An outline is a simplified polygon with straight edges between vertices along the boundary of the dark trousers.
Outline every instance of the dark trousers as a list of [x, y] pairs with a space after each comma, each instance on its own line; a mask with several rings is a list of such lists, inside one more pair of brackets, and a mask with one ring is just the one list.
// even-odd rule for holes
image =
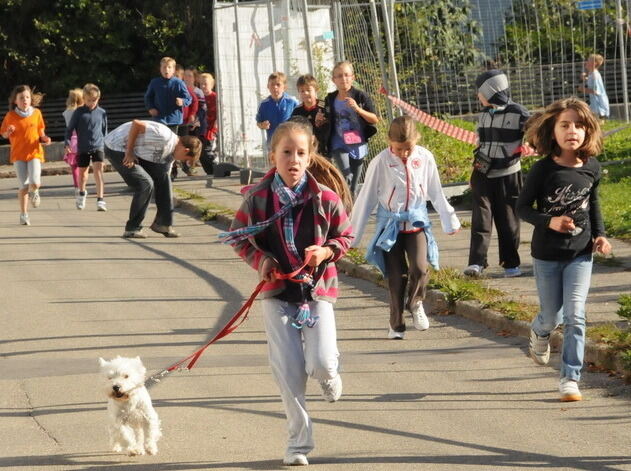
[[[403, 315], [405, 309], [411, 310], [416, 304], [424, 299], [429, 278], [427, 254], [427, 239], [423, 231], [412, 233], [399, 233], [395, 244], [389, 252], [384, 252], [386, 269], [390, 298], [390, 327], [397, 332], [402, 332], [406, 330]], [[407, 303], [405, 302], [406, 290], [407, 292]]]
[[356, 191], [364, 159], [355, 159], [350, 156], [350, 154], [339, 149], [332, 151], [332, 157], [342, 174], [346, 180], [352, 195], [355, 196]]
[[520, 259], [518, 251], [520, 239], [520, 224], [516, 209], [516, 201], [522, 186], [522, 171], [507, 176], [496, 178], [489, 178], [485, 175], [474, 170], [471, 177], [471, 185], [473, 201], [469, 258], [469, 265], [478, 265], [484, 268], [488, 266], [487, 254], [494, 222], [498, 236], [499, 252], [499, 265], [505, 268], [513, 268], [520, 266]]
[[141, 159], [131, 168], [125, 167], [123, 163], [124, 153], [111, 150], [106, 147], [105, 153], [113, 166], [127, 184], [134, 192], [130, 208], [129, 217], [125, 227], [125, 231], [135, 231], [140, 230], [153, 193], [155, 192], [155, 199], [157, 210], [155, 220], [156, 224], [164, 226], [171, 226], [173, 221], [172, 185], [169, 176], [171, 163], [155, 163]]
[[216, 140], [208, 140], [202, 137], [202, 152], [200, 156], [200, 163], [202, 167], [207, 175], [214, 175], [214, 164], [216, 157]]

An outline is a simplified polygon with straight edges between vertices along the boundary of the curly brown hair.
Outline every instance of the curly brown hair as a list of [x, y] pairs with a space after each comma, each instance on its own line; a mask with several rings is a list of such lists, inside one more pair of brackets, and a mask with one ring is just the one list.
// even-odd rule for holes
[[543, 156], [552, 155], [560, 155], [561, 151], [554, 137], [554, 130], [559, 114], [571, 109], [576, 111], [579, 116], [580, 122], [585, 126], [585, 140], [577, 152], [578, 157], [584, 162], [602, 152], [603, 144], [603, 138], [598, 118], [593, 113], [585, 102], [575, 97], [558, 100], [549, 105], [543, 112], [532, 116], [526, 124], [526, 140], [535, 147], [539, 154]]

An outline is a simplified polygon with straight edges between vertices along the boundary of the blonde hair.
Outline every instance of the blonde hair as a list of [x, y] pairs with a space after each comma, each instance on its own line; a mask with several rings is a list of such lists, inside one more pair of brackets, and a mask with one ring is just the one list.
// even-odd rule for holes
[[329, 188], [339, 196], [346, 211], [350, 212], [353, 203], [350, 191], [344, 178], [338, 169], [325, 158], [317, 153], [317, 143], [311, 126], [308, 122], [300, 121], [288, 121], [279, 125], [274, 132], [270, 144], [270, 158], [282, 138], [289, 134], [294, 132], [304, 134], [307, 136], [309, 144], [309, 161], [308, 170], [317, 182]]
[[268, 78], [268, 84], [272, 81], [278, 80], [285, 84], [287, 83], [287, 79], [286, 75], [282, 72], [275, 72], [271, 74], [270, 74]]
[[401, 143], [408, 142], [412, 142], [416, 143], [419, 139], [419, 135], [417, 127], [411, 116], [406, 115], [395, 118], [392, 122], [389, 128], [388, 135], [388, 139], [393, 142]]
[[39, 106], [45, 95], [42, 93], [37, 93], [28, 85], [18, 85], [13, 88], [9, 96], [8, 101], [8, 107], [9, 111], [14, 110], [17, 106], [15, 102], [18, 94], [28, 91], [31, 96], [31, 106], [35, 107]]
[[178, 141], [186, 148], [188, 149], [187, 156], [192, 157], [194, 166], [197, 163], [200, 157], [202, 149], [202, 144], [199, 138], [190, 135], [188, 136], [181, 136]]
[[175, 59], [170, 57], [166, 56], [160, 60], [160, 65], [165, 64], [169, 65], [173, 64], [175, 67], [176, 63]]
[[554, 137], [554, 129], [559, 115], [567, 110], [575, 110], [585, 128], [585, 140], [576, 152], [578, 157], [585, 162], [590, 158], [601, 153], [603, 146], [603, 139], [599, 121], [585, 102], [575, 97], [558, 100], [550, 105], [540, 114], [529, 119], [527, 124], [526, 140], [536, 148], [540, 155], [560, 155], [561, 150]]
[[83, 90], [80, 88], [70, 89], [68, 95], [66, 102], [66, 109], [76, 109], [77, 107], [82, 106], [84, 102], [83, 99]]
[[99, 87], [94, 84], [90, 83], [86, 83], [88, 84], [85, 84], [82, 91], [83, 95], [83, 96], [93, 98], [100, 98], [101, 94]]
[[337, 70], [345, 66], [349, 68], [352, 74], [354, 75], [354, 68], [351, 62], [347, 61], [340, 61], [335, 64], [332, 70], [332, 76], [334, 76], [336, 71]]
[[210, 80], [212, 84], [211, 89], [213, 88], [215, 84], [215, 80], [212, 74], [208, 73], [202, 73], [198, 75], [198, 80], [200, 83], [202, 79]]
[[604, 59], [602, 55], [598, 54], [592, 54], [588, 56], [588, 60], [589, 59], [593, 60], [595, 67], [595, 68], [599, 68], [604, 62]]

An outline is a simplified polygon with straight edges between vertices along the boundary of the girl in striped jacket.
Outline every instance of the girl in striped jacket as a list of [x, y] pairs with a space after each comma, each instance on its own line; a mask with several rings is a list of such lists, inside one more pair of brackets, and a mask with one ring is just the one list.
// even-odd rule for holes
[[[307, 454], [313, 449], [312, 424], [306, 410], [305, 395], [307, 378], [311, 376], [319, 381], [325, 399], [330, 402], [338, 401], [342, 391], [342, 382], [338, 370], [335, 317], [332, 306], [338, 293], [335, 262], [345, 254], [352, 241], [352, 228], [340, 196], [319, 182], [307, 170], [314, 159], [323, 159], [315, 154], [314, 138], [310, 125], [290, 121], [280, 125], [272, 135], [270, 157], [274, 167], [248, 192], [232, 224], [231, 231], [221, 236], [266, 282], [261, 292], [270, 363], [275, 380], [279, 386], [287, 418], [289, 436], [287, 449], [283, 461], [287, 465], [308, 465]], [[277, 279], [276, 274], [298, 271], [307, 259], [307, 264], [294, 278], [298, 283]]]

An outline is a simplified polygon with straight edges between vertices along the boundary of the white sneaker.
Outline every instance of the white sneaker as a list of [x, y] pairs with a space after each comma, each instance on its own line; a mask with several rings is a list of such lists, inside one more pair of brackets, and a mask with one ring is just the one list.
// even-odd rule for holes
[[477, 277], [481, 276], [483, 269], [483, 267], [479, 265], [473, 264], [466, 267], [463, 271], [463, 273], [467, 276], [474, 277], [478, 278]]
[[403, 340], [405, 335], [405, 332], [399, 332], [395, 331], [391, 328], [389, 328], [388, 335], [388, 339]]
[[341, 398], [342, 392], [342, 382], [341, 377], [338, 373], [334, 378], [327, 380], [321, 381], [319, 382], [322, 389], [322, 394], [325, 400], [329, 402], [335, 402]]
[[106, 202], [103, 200], [97, 200], [96, 207], [97, 205], [97, 211], [107, 211], [107, 209]]
[[30, 221], [29, 216], [28, 214], [20, 214], [20, 224], [29, 226], [30, 225]]
[[287, 453], [283, 459], [283, 464], [290, 466], [304, 466], [309, 464], [306, 455], [301, 453]]
[[87, 196], [87, 190], [82, 196], [79, 192], [76, 197], [76, 205], [77, 209], [82, 210], [85, 208]]
[[40, 206], [41, 202], [41, 200], [40, 195], [38, 190], [34, 190], [31, 194], [31, 201], [32, 205], [34, 208], [38, 208]]
[[416, 329], [421, 331], [429, 329], [429, 321], [424, 310], [423, 302], [419, 302], [412, 310], [413, 324]]
[[529, 346], [529, 352], [531, 357], [537, 364], [542, 365], [547, 365], [549, 361], [550, 357], [550, 344], [549, 346], [550, 335], [544, 337], [538, 335], [531, 329], [530, 339]]
[[561, 394], [560, 400], [563, 402], [567, 402], [582, 401], [582, 395], [578, 387], [577, 381], [572, 380], [568, 378], [561, 378], [559, 386], [559, 390]]

